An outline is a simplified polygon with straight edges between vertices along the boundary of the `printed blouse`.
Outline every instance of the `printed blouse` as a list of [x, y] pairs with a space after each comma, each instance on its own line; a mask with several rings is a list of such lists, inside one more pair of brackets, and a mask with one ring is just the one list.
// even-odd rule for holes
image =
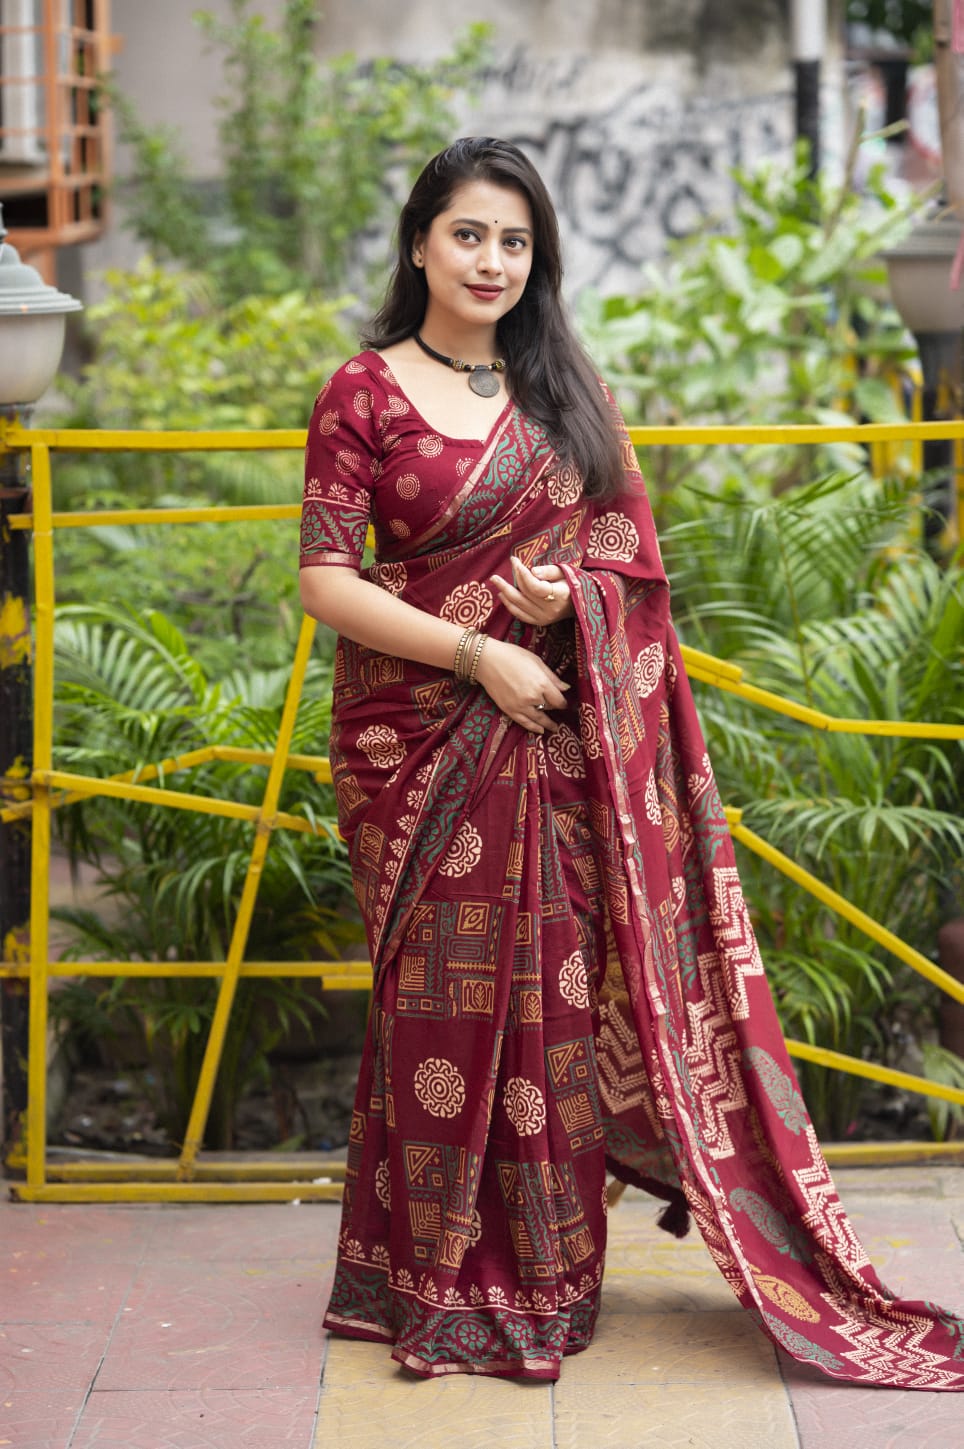
[[[451, 496], [453, 479], [462, 479], [473, 469], [487, 445], [487, 439], [454, 439], [430, 427], [401, 390], [388, 364], [375, 351], [366, 351], [346, 362], [327, 382], [317, 397], [308, 430], [301, 532], [300, 566], [333, 565], [360, 567], [369, 523], [374, 524], [377, 554], [397, 547], [410, 537], [418, 537], [437, 517]], [[514, 404], [508, 401], [502, 417]]]

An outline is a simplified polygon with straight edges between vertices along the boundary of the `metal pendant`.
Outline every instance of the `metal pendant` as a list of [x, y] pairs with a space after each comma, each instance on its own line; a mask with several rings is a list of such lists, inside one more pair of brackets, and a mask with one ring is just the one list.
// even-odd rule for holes
[[479, 396], [489, 398], [499, 394], [499, 382], [495, 373], [487, 367], [480, 367], [472, 370], [468, 376], [468, 384], [470, 389]]

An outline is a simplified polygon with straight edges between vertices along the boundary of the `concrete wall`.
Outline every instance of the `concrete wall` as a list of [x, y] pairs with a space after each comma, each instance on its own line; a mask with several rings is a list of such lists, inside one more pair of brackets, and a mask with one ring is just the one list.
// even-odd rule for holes
[[[725, 218], [733, 204], [732, 167], [752, 165], [766, 154], [787, 155], [792, 141], [793, 111], [786, 0], [474, 0], [470, 18], [493, 23], [495, 53], [478, 106], [462, 110], [465, 131], [492, 131], [520, 144], [539, 166], [560, 209], [570, 289], [592, 285], [606, 292], [635, 286], [641, 261], [662, 253], [668, 239], [682, 236], [708, 219]], [[445, 53], [467, 14], [440, 13], [439, 0], [365, 0], [358, 4], [329, 4], [319, 24], [319, 49], [329, 55], [353, 48], [363, 59], [390, 50], [402, 60], [424, 60]], [[842, 83], [840, 4], [832, 0], [826, 75], [826, 111], [839, 148]]]
[[[140, 118], [149, 125], [168, 125], [179, 132], [191, 175], [201, 182], [217, 175], [217, 130], [219, 115], [214, 102], [221, 89], [221, 72], [217, 54], [208, 47], [192, 18], [199, 9], [207, 10], [226, 22], [231, 16], [229, 0], [111, 0], [111, 26], [119, 44], [112, 71], [118, 86], [135, 102]], [[99, 241], [61, 253], [58, 270], [61, 285], [89, 300], [98, 294], [97, 275], [107, 268], [133, 266], [143, 248], [124, 228], [122, 198], [115, 195], [109, 227]], [[257, 8], [273, 25], [283, 12], [283, 0], [258, 0]], [[124, 147], [118, 145], [115, 156], [115, 184], [123, 180], [128, 162]]]
[[[192, 18], [198, 10], [207, 10], [226, 22], [230, 17], [230, 0], [111, 0], [111, 25], [121, 44], [113, 70], [121, 89], [135, 100], [140, 116], [146, 123], [174, 125], [181, 131], [193, 174], [201, 179], [217, 175], [216, 133], [219, 116], [212, 102], [220, 89], [220, 69], [216, 52], [208, 48]], [[273, 25], [283, 12], [283, 0], [257, 0], [256, 8]], [[123, 175], [125, 160], [122, 150], [118, 158], [118, 173]]]
[[[352, 50], [362, 59], [389, 53], [404, 61], [426, 61], [446, 53], [469, 20], [488, 20], [494, 27], [494, 57], [477, 104], [461, 106], [460, 130], [500, 134], [521, 144], [541, 168], [560, 209], [571, 289], [592, 285], [607, 291], [634, 286], [642, 259], [660, 254], [668, 238], [683, 235], [707, 218], [725, 218], [732, 204], [731, 167], [751, 164], [766, 154], [787, 154], [792, 132], [792, 81], [787, 48], [786, 0], [473, 0], [471, 7], [442, 7], [439, 0], [326, 0], [319, 5], [318, 52], [329, 56]], [[116, 66], [119, 82], [134, 96], [145, 119], [181, 125], [193, 172], [200, 179], [213, 176], [216, 166], [214, 97], [220, 85], [220, 70], [190, 21], [199, 0], [168, 0], [162, 5], [113, 0], [114, 27], [125, 41]], [[135, 248], [115, 227], [105, 240], [87, 249], [87, 267], [131, 260]], [[838, 113], [840, 51], [830, 48], [827, 67], [829, 112]], [[260, 0], [258, 7], [270, 20], [278, 17], [283, 0]], [[207, 7], [226, 16], [228, 0], [207, 0]]]

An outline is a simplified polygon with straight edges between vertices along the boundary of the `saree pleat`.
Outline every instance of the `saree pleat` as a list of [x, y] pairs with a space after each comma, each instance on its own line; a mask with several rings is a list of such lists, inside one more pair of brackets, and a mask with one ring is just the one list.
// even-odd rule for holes
[[[344, 1332], [392, 1338], [397, 1360], [418, 1372], [471, 1371], [556, 1377], [560, 1355], [587, 1346], [596, 1317], [605, 1243], [603, 1134], [598, 1106], [589, 983], [567, 877], [538, 746], [523, 740], [494, 771], [487, 790], [463, 814], [457, 835], [463, 843], [421, 893], [407, 920], [397, 950], [377, 979], [368, 1047], [352, 1134], [346, 1195], [346, 1228], [327, 1324]], [[509, 822], [508, 866], [499, 890], [494, 892], [475, 842], [504, 838]], [[575, 961], [569, 994], [547, 990], [542, 968], [545, 958]], [[396, 1282], [370, 1266], [379, 1222]], [[402, 1061], [417, 1064], [410, 1091], [396, 1065]]]
[[[964, 1321], [932, 1304], [898, 1300], [881, 1285], [838, 1200], [788, 1059], [737, 874], [732, 845], [680, 658], [652, 521], [625, 432], [627, 493], [595, 509], [535, 424], [509, 407], [483, 444], [441, 438], [416, 415], [375, 353], [352, 361], [319, 398], [308, 439], [305, 563], [357, 563], [369, 513], [380, 541], [368, 578], [420, 607], [537, 650], [571, 686], [556, 735], [532, 737], [501, 716], [487, 696], [440, 672], [339, 641], [330, 758], [376, 980], [351, 1134], [337, 1269], [325, 1324], [336, 1332], [390, 1342], [395, 1359], [421, 1375], [463, 1372], [556, 1378], [562, 1356], [588, 1346], [598, 1310], [606, 1239], [605, 1170], [663, 1200], [660, 1226], [682, 1235], [692, 1215], [726, 1281], [763, 1330], [791, 1354], [849, 1382], [938, 1390], [964, 1389]], [[564, 567], [576, 618], [543, 632], [513, 622], [486, 581], [510, 555]]]

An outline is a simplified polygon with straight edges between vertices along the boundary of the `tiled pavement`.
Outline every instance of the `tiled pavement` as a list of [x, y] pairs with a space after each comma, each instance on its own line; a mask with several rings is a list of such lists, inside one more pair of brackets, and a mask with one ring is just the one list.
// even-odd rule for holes
[[[656, 1230], [652, 1200], [628, 1192], [612, 1217], [603, 1313], [591, 1350], [566, 1361], [556, 1386], [457, 1376], [427, 1383], [399, 1373], [382, 1346], [324, 1338], [318, 1326], [332, 1270], [338, 1208], [331, 1205], [182, 1206], [47, 1206], [0, 1203], [0, 1449], [393, 1449], [677, 1449], [955, 1449], [964, 1443], [964, 1396], [845, 1388], [777, 1355], [736, 1304], [696, 1236], [679, 1243]], [[895, 1291], [964, 1309], [964, 1170], [929, 1167], [838, 1171], [837, 1182], [872, 1258]]]

